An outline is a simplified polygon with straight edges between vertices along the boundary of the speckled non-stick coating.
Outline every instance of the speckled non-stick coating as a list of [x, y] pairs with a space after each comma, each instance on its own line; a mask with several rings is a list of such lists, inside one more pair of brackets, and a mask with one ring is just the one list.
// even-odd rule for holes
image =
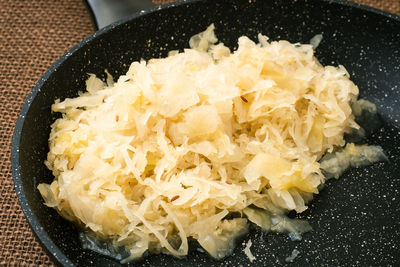
[[[295, 248], [301, 252], [292, 265], [329, 266], [373, 266], [400, 265], [400, 167], [400, 102], [400, 21], [398, 17], [369, 9], [360, 9], [354, 4], [347, 4], [341, 1], [291, 0], [270, 1], [264, 0], [220, 0], [184, 2], [165, 6], [159, 10], [132, 16], [131, 20], [115, 24], [98, 32], [82, 42], [57, 61], [41, 79], [31, 93], [21, 112], [13, 139], [12, 164], [17, 193], [24, 211], [33, 229], [50, 252], [62, 265], [90, 266], [94, 264], [104, 266], [118, 266], [118, 262], [81, 248], [76, 228], [64, 220], [52, 209], [45, 207], [36, 187], [41, 182], [49, 182], [54, 178], [43, 164], [48, 150], [47, 142], [50, 126], [55, 117], [49, 110], [55, 99], [76, 96], [79, 90], [84, 90], [84, 83], [88, 73], [102, 74], [104, 69], [108, 69], [116, 77], [126, 72], [131, 61], [166, 56], [168, 50], [186, 48], [189, 37], [203, 30], [211, 23], [215, 24], [217, 37], [227, 45], [234, 49], [238, 36], [246, 35], [255, 40], [259, 31], [274, 40], [284, 39], [294, 42], [308, 43], [315, 34], [323, 33], [323, 39], [315, 55], [324, 64], [343, 65], [347, 68], [353, 80], [359, 87], [361, 96], [377, 104], [384, 126], [364, 141], [368, 143], [382, 145], [390, 161], [359, 169], [353, 169], [347, 172], [338, 180], [331, 180], [311, 204], [309, 210], [297, 216], [308, 219], [314, 230], [306, 234], [301, 242], [292, 242], [285, 234], [265, 233], [253, 228], [249, 235], [239, 243], [233, 255], [222, 261], [216, 261], [193, 248], [186, 258], [179, 260], [166, 255], [150, 256], [134, 265], [141, 266], [267, 266], [286, 265], [285, 259]], [[248, 238], [253, 242], [251, 249], [256, 259], [251, 265], [243, 251]]]

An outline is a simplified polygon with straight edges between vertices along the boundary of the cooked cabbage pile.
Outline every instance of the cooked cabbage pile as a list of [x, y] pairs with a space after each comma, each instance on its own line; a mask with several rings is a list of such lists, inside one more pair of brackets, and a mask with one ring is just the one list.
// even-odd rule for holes
[[[232, 51], [221, 43], [217, 43], [212, 24], [207, 30], [190, 38], [190, 49], [170, 52], [169, 57], [132, 63], [128, 72], [115, 82], [109, 77], [106, 83], [91, 74], [86, 83], [88, 91], [75, 98], [55, 102], [52, 111], [62, 113], [62, 117], [54, 122], [49, 139], [50, 149], [45, 163], [55, 176], [53, 183], [38, 186], [47, 206], [55, 208], [62, 216], [94, 232], [102, 239], [111, 241], [115, 246], [124, 246], [130, 253], [129, 260], [139, 258], [147, 251], [154, 253], [168, 253], [178, 257], [188, 255], [188, 238], [193, 238], [213, 257], [222, 258], [232, 252], [235, 238], [247, 232], [249, 220], [266, 229], [300, 232], [309, 227], [292, 223], [283, 215], [292, 210], [302, 212], [325, 179], [319, 162], [325, 153], [332, 152], [324, 166], [330, 177], [336, 177], [335, 171], [344, 172], [337, 166], [343, 160], [344, 149], [339, 160], [334, 160], [336, 149], [345, 146], [344, 132], [359, 128], [352, 114], [351, 103], [357, 100], [358, 89], [343, 66], [322, 66], [314, 56], [311, 45], [292, 44], [286, 41], [270, 41], [260, 33], [257, 43], [244, 36], [239, 38], [237, 51]], [[375, 147], [376, 157], [371, 157], [371, 163], [383, 155], [381, 149]]]

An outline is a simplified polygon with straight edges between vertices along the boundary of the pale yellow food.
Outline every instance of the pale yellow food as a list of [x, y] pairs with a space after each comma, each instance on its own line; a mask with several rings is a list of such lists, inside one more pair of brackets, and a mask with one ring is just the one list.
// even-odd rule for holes
[[243, 250], [245, 254], [248, 258], [250, 262], [253, 262], [256, 258], [252, 253], [250, 249], [252, 245], [252, 243], [251, 239], [249, 239], [244, 250]]
[[42, 184], [38, 187], [48, 206], [57, 209], [61, 215], [88, 228], [117, 246], [125, 246], [131, 253], [130, 259], [141, 257], [145, 251], [169, 253], [177, 257], [186, 255], [188, 251], [187, 237], [195, 238], [205, 250], [217, 259], [230, 253], [234, 237], [247, 232], [247, 218], [224, 219], [232, 212], [250, 214], [248, 218], [263, 227], [262, 216], [251, 211], [250, 204], [278, 217], [290, 210], [301, 212], [307, 208], [306, 204], [324, 181], [319, 161], [326, 152], [345, 145], [343, 135], [350, 127], [357, 128], [350, 104], [359, 93], [344, 67], [322, 66], [313, 55], [312, 45], [292, 44], [286, 41], [272, 42], [260, 34], [258, 44], [246, 37], [239, 38], [237, 50], [232, 53], [222, 43], [218, 44], [211, 25], [206, 31], [193, 37], [190, 42], [192, 48], [180, 53], [174, 51], [166, 58], [131, 63], [128, 73], [122, 76], [115, 83], [108, 79], [108, 85], [91, 74], [87, 82], [87, 91], [76, 98], [56, 102], [52, 107], [53, 112], [62, 112], [63, 117], [54, 122], [49, 140], [50, 149], [46, 163], [56, 178], [50, 185]]

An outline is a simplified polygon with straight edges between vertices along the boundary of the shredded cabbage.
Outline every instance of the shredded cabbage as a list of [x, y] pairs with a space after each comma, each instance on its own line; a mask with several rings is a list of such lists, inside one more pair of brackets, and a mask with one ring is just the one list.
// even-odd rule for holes
[[250, 238], [249, 240], [246, 244], [246, 246], [244, 250], [245, 254], [248, 258], [250, 262], [253, 262], [256, 258], [252, 253], [250, 249], [251, 245], [252, 247], [252, 242]]
[[[248, 231], [247, 218], [227, 218], [227, 214], [241, 213], [251, 205], [276, 215], [268, 222], [257, 221], [263, 214], [251, 217], [259, 224], [282, 231], [286, 220], [272, 221], [291, 210], [304, 211], [308, 202], [324, 181], [319, 161], [324, 154], [345, 145], [344, 133], [351, 128], [357, 129], [350, 103], [358, 96], [358, 88], [350, 79], [345, 67], [322, 66], [313, 55], [312, 45], [292, 44], [286, 41], [270, 41], [260, 33], [258, 44], [244, 36], [239, 38], [237, 50], [232, 52], [216, 39], [213, 24], [206, 31], [195, 36], [190, 41], [191, 48], [181, 52], [173, 51], [168, 57], [132, 63], [128, 72], [115, 82], [109, 76], [106, 83], [90, 73], [86, 92], [75, 98], [55, 101], [51, 109], [64, 115], [53, 123], [49, 139], [49, 152], [45, 164], [53, 173], [56, 179], [50, 184], [42, 184], [38, 186], [47, 206], [55, 208], [64, 217], [81, 225], [117, 246], [125, 246], [131, 255], [127, 260], [139, 258], [147, 251], [155, 253], [168, 253], [179, 258], [188, 254], [188, 237], [196, 239], [209, 254], [220, 259], [232, 252], [234, 240]], [[332, 168], [323, 168], [330, 173]]]

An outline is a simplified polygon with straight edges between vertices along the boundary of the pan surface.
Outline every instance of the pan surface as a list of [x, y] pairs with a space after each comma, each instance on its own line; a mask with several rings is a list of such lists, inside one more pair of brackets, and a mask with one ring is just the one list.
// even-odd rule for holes
[[132, 61], [166, 56], [168, 50], [187, 48], [189, 37], [203, 30], [211, 23], [215, 24], [217, 38], [231, 48], [235, 47], [238, 37], [246, 35], [255, 40], [258, 33], [269, 36], [271, 40], [285, 39], [294, 42], [308, 43], [314, 35], [322, 33], [323, 39], [315, 54], [323, 65], [344, 65], [360, 90], [360, 97], [365, 98], [376, 104], [382, 120], [382, 127], [363, 142], [382, 146], [390, 161], [363, 168], [348, 170], [339, 180], [329, 181], [324, 189], [314, 200], [307, 211], [295, 216], [307, 219], [313, 228], [312, 232], [304, 234], [302, 242], [294, 242], [285, 234], [264, 233], [254, 228], [237, 247], [232, 255], [223, 261], [217, 261], [193, 248], [185, 259], [176, 259], [166, 255], [152, 255], [139, 262], [134, 266], [185, 266], [189, 265], [220, 266], [246, 266], [250, 263], [243, 250], [248, 239], [252, 240], [252, 252], [257, 259], [251, 265], [258, 266], [286, 265], [285, 259], [295, 248], [300, 252], [293, 264], [318, 266], [325, 265], [400, 265], [400, 235], [400, 17], [341, 1], [289, 0], [270, 1], [254, 0], [206, 0], [183, 2], [166, 5], [159, 9], [134, 15], [128, 19], [111, 25], [97, 32], [80, 43], [65, 54], [44, 74], [32, 91], [22, 109], [15, 129], [12, 145], [12, 167], [16, 190], [23, 210], [32, 228], [47, 249], [61, 265], [104, 266], [120, 266], [117, 261], [82, 248], [79, 241], [77, 228], [63, 219], [52, 209], [45, 207], [36, 186], [40, 183], [53, 181], [53, 177], [43, 163], [49, 150], [47, 142], [51, 124], [57, 116], [49, 111], [55, 99], [77, 96], [79, 90], [84, 90], [87, 73], [94, 73], [101, 76], [106, 68], [115, 77], [125, 73]]

